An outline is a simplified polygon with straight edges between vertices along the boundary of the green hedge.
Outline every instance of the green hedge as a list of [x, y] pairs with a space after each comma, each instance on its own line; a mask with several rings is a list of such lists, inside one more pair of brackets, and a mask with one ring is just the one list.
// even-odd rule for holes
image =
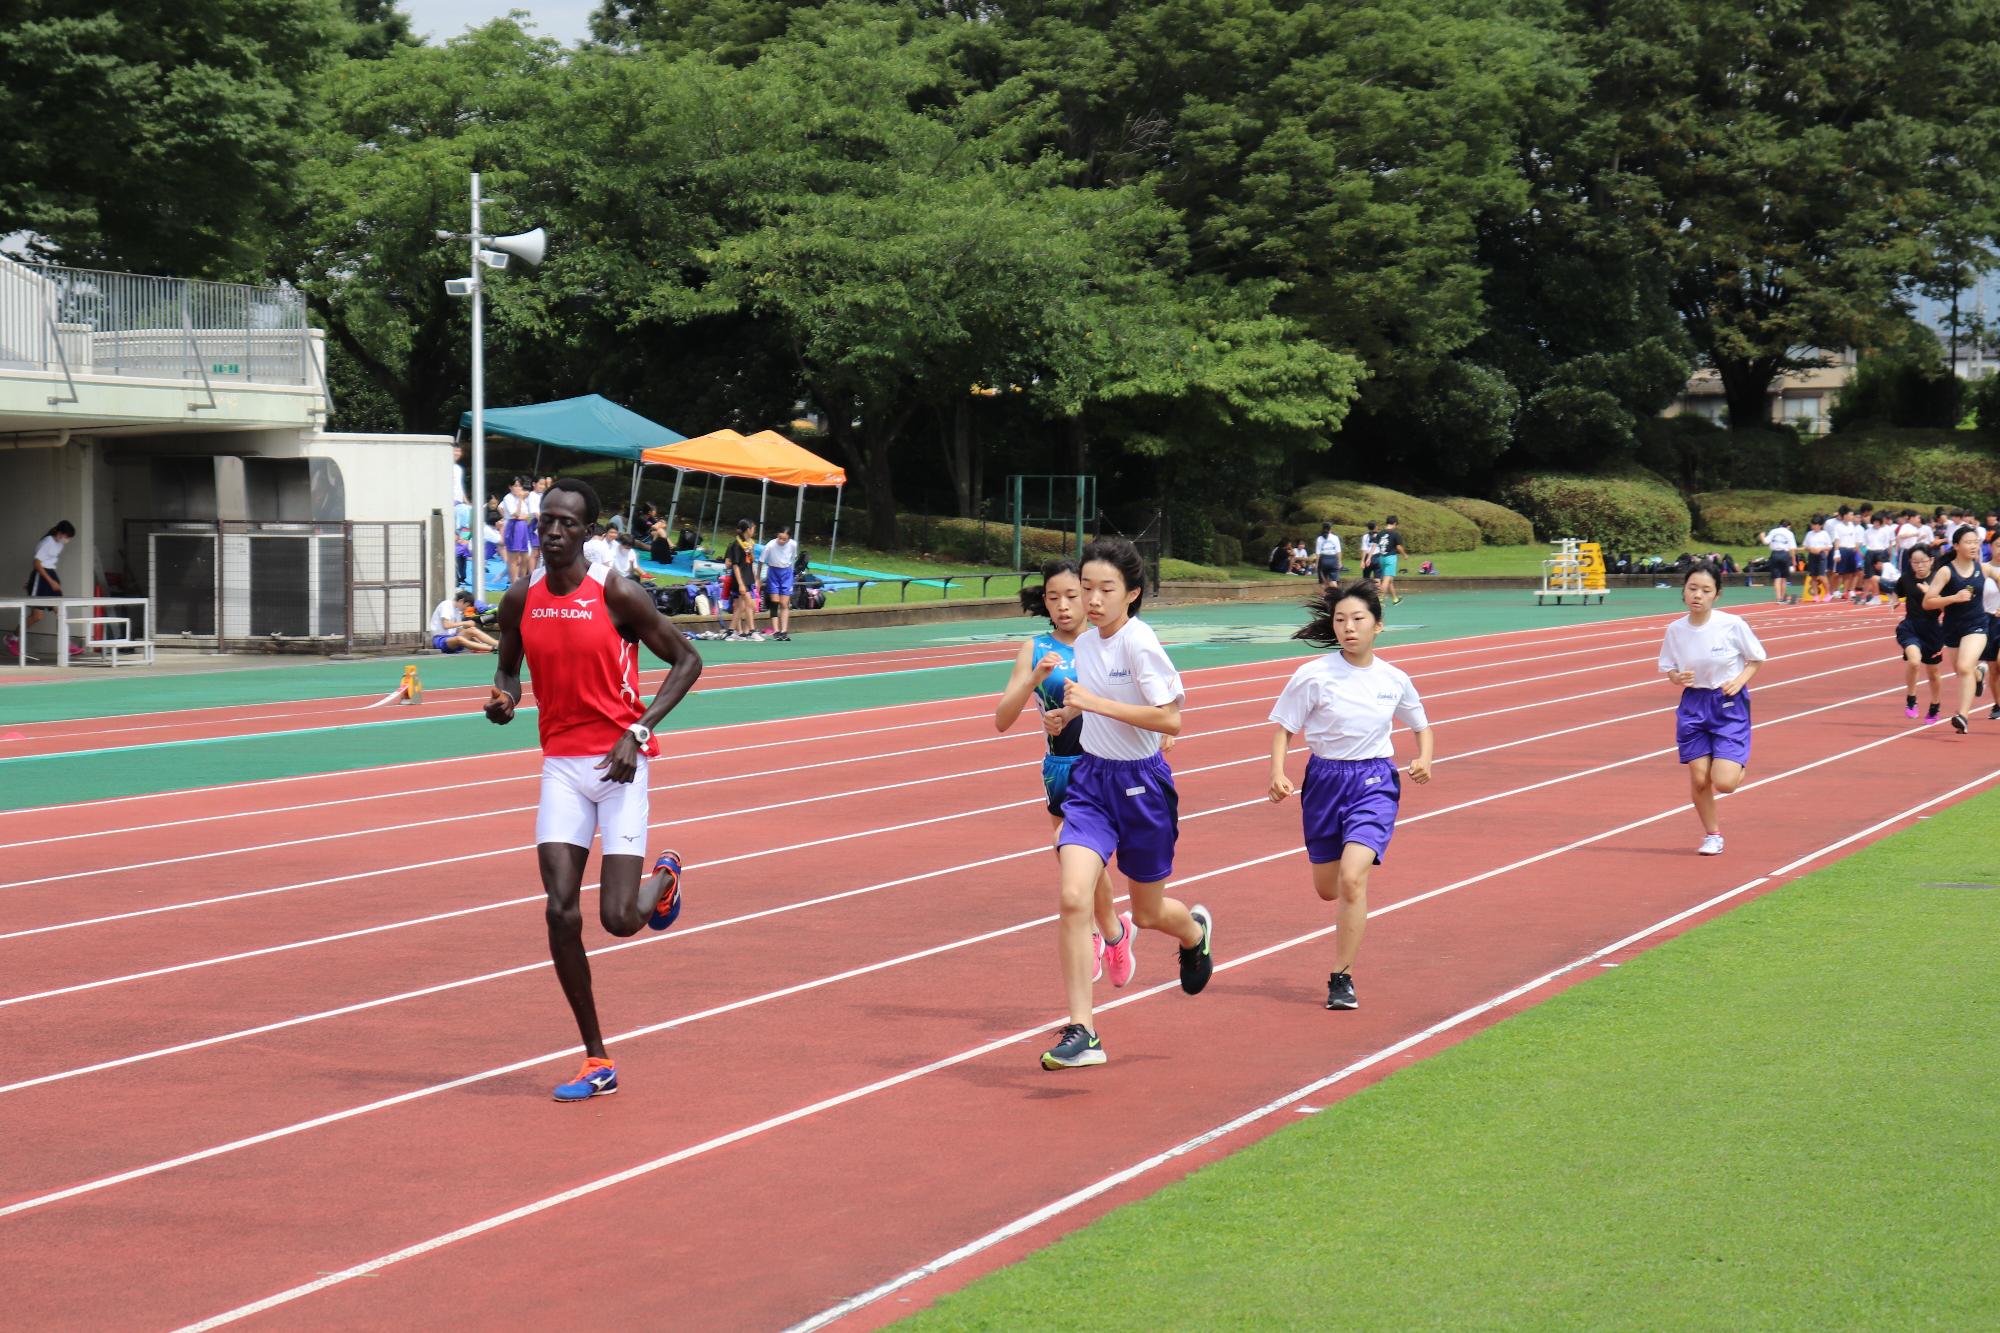
[[1244, 563], [1243, 548], [1242, 542], [1235, 537], [1218, 532], [1211, 538], [1211, 558], [1217, 566], [1232, 566]]
[[1499, 500], [1528, 517], [1542, 540], [1574, 537], [1604, 544], [1607, 548], [1641, 554], [1669, 554], [1686, 549], [1691, 541], [1691, 514], [1679, 494], [1654, 474], [1635, 469], [1617, 476], [1593, 477], [1559, 474], [1540, 474], [1511, 478], [1500, 487]]
[[1940, 504], [1970, 506], [1982, 512], [2000, 503], [2000, 454], [1995, 451], [1993, 437], [1981, 432], [1929, 429], [1882, 428], [1839, 433], [1824, 438], [1811, 447], [1813, 477], [1829, 489], [1926, 497], [1926, 508]]
[[1331, 522], [1343, 541], [1351, 563], [1359, 562], [1358, 541], [1367, 520], [1380, 524], [1390, 515], [1396, 516], [1405, 546], [1413, 553], [1472, 550], [1480, 545], [1480, 530], [1470, 519], [1441, 505], [1394, 489], [1356, 482], [1327, 480], [1311, 483], [1283, 501], [1283, 522], [1261, 526], [1246, 543], [1245, 554], [1253, 563], [1261, 563], [1279, 537], [1303, 539], [1309, 546], [1324, 523]]
[[1700, 493], [1690, 498], [1695, 520], [1695, 535], [1702, 540], [1732, 545], [1755, 545], [1774, 522], [1783, 519], [1802, 538], [1814, 514], [1834, 514], [1842, 504], [1857, 508], [1866, 501], [1877, 509], [1895, 512], [1912, 507], [1928, 514], [1930, 506], [1914, 501], [1886, 500], [1867, 496], [1805, 495], [1771, 490], [1731, 490]]
[[1234, 577], [1227, 569], [1171, 558], [1160, 561], [1160, 579], [1165, 580], [1183, 580], [1209, 582], [1231, 581]]
[[[983, 550], [988, 562], [1006, 565], [1012, 556], [1013, 528], [1012, 524], [961, 518], [933, 518], [928, 521], [927, 543], [932, 553], [964, 561], [978, 561]], [[1049, 529], [1024, 526], [1022, 530], [1022, 561], [1030, 566], [1073, 553], [1074, 535]], [[911, 515], [903, 520], [906, 539], [916, 540], [921, 520]]]
[[1522, 514], [1490, 501], [1467, 497], [1441, 497], [1434, 502], [1472, 521], [1478, 529], [1485, 545], [1510, 546], [1530, 544], [1535, 540], [1532, 523]]

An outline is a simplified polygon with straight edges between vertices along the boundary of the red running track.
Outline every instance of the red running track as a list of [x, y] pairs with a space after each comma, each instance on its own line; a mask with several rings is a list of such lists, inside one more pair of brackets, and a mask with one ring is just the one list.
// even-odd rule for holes
[[[980, 709], [961, 702], [918, 708], [926, 750], [827, 717], [787, 725], [786, 763], [832, 765], [746, 782], [807, 803], [728, 824], [711, 784], [655, 797], [655, 820], [685, 815], [692, 913], [673, 934], [602, 948], [595, 964], [606, 1022], [622, 1058], [624, 1093], [573, 1109], [546, 1102], [547, 1084], [568, 1072], [569, 1023], [541, 952], [526, 852], [443, 871], [397, 870], [435, 831], [384, 831], [380, 802], [225, 817], [286, 802], [271, 785], [96, 809], [101, 829], [136, 813], [200, 823], [42, 844], [32, 858], [45, 873], [98, 872], [82, 879], [0, 888], [0, 1043], [10, 1143], [0, 1175], [0, 1244], [19, 1257], [0, 1286], [22, 1322], [170, 1327], [290, 1294], [256, 1319], [284, 1325], [527, 1324], [608, 1293], [622, 1320], [764, 1327], [802, 1319], [1449, 1017], [1852, 833], [1787, 813], [1839, 808], [1857, 765], [1912, 804], [2000, 774], [1993, 735], [1905, 729], [1882, 629], [1804, 609], [1758, 616], [1779, 659], [1758, 691], [1754, 783], [1723, 806], [1731, 853], [1701, 861], [1667, 742], [1670, 699], [1646, 658], [1660, 622], [1397, 652], [1431, 699], [1443, 756], [1434, 785], [1410, 791], [1393, 857], [1380, 873], [1358, 1014], [1318, 1008], [1328, 914], [1307, 889], [1293, 811], [1262, 804], [1261, 715], [1286, 669], [1268, 664], [1192, 675], [1190, 735], [1175, 757], [1183, 794], [1182, 883], [1217, 909], [1220, 973], [1198, 1001], [1171, 986], [1172, 946], [1143, 940], [1140, 979], [1101, 1019], [1112, 1064], [1080, 1075], [1044, 1075], [1033, 1060], [1059, 1013], [1048, 939], [1046, 825], [1032, 802], [1033, 740], [994, 739]], [[1238, 1143], [1281, 1115], [1181, 1157], [855, 1315], [868, 1323]], [[330, 838], [307, 859], [360, 878], [200, 906], [181, 905], [294, 883], [291, 851], [227, 855], [273, 830]], [[0, 842], [85, 830], [49, 814], [0, 818]], [[141, 853], [206, 856], [161, 872], [109, 871]], [[368, 1275], [304, 1292], [330, 1274], [414, 1249]], [[502, 785], [423, 798], [504, 806]], [[1452, 1028], [1452, 1037], [1508, 1012], [1505, 1004]], [[140, 885], [153, 916], [121, 916]], [[1386, 1058], [1320, 1099], [1394, 1068]], [[720, 739], [694, 732], [675, 739], [693, 753]], [[309, 939], [408, 922], [325, 944]]]

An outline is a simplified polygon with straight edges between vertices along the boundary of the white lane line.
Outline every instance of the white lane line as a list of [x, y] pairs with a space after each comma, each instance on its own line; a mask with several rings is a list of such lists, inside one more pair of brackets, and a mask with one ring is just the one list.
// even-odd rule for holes
[[[77, 984], [60, 988], [0, 999], [0, 1008], [91, 990], [377, 934], [542, 901], [539, 893], [297, 941]], [[0, 935], [0, 941], [171, 912], [385, 874], [412, 867], [395, 867], [385, 870], [362, 872], [300, 884], [279, 886], [71, 922], [28, 928]], [[1038, 797], [885, 827], [858, 830], [806, 842], [761, 848], [689, 866], [690, 870], [722, 865], [967, 818], [1040, 803]], [[1440, 764], [1672, 711], [1670, 705], [1544, 732], [1440, 758]], [[1572, 701], [1582, 695], [1540, 700], [1437, 721], [1436, 727]], [[1255, 763], [1269, 756], [1262, 754], [1179, 770], [1182, 777]], [[1773, 683], [1765, 692], [1844, 672], [1852, 668], [1837, 668]], [[1535, 786], [1548, 786], [1604, 771], [1596, 769], [1570, 773]], [[1840, 703], [1759, 723], [1757, 727], [1844, 706]], [[1260, 722], [1203, 733], [1210, 736], [1236, 731], [1261, 729], [1269, 724]], [[1673, 752], [1668, 747], [1608, 766], [1616, 767]], [[700, 822], [704, 815], [681, 821], [668, 821], [650, 826], [657, 828], [684, 822]], [[1006, 765], [974, 772], [989, 773], [1023, 765]], [[1613, 693], [1636, 686], [1622, 686], [1594, 693]], [[1405, 820], [1405, 824], [1426, 817], [1420, 814]], [[597, 887], [595, 882], [583, 886], [587, 892]], [[1480, 798], [1474, 805], [1495, 798]]]
[[[432, 759], [174, 790], [0, 811], [0, 820], [52, 812], [210, 794], [395, 771], [441, 764], [498, 759], [536, 753], [535, 746], [521, 749]], [[1396, 653], [1399, 662], [1421, 653], [1421, 661], [1512, 649], [1522, 645], [1493, 642], [1452, 653], [1425, 655], [1425, 650], [1438, 645], [1501, 640], [1523, 635], [1560, 636], [1564, 643], [1635, 634], [1640, 623], [1666, 621], [1680, 612], [1652, 612], [1585, 622], [1528, 629], [1447, 636], [1410, 645], [1410, 654]], [[808, 714], [799, 716], [717, 724], [674, 730], [676, 736], [716, 730], [740, 731], [746, 728], [795, 724], [829, 715]], [[891, 704], [839, 711], [838, 716], [847, 717], [940, 704], [982, 702], [995, 696], [991, 691], [929, 702], [925, 705]], [[1250, 662], [1186, 670], [1183, 677], [1302, 659], [1318, 655], [1314, 650]], [[1631, 628], [1576, 633], [1580, 625], [1603, 626], [1627, 625]], [[1776, 615], [1759, 615], [1759, 619], [1776, 619]]]
[[[130, 726], [94, 728], [64, 732], [34, 729], [133, 716], [129, 714], [110, 714], [41, 723], [14, 723], [26, 741], [108, 737], [217, 723], [299, 720], [312, 717], [337, 716], [356, 711], [351, 700], [374, 699], [379, 695], [320, 695], [292, 701], [269, 701], [269, 706], [334, 704], [334, 707], [296, 707], [263, 713], [244, 713], [219, 704], [143, 715], [176, 719], [169, 721]], [[749, 661], [705, 663], [704, 676], [727, 673], [720, 686], [753, 677], [794, 674], [814, 669], [864, 667], [842, 675], [798, 676], [798, 684], [870, 674], [879, 666], [914, 662], [956, 666], [986, 662], [1003, 663], [1010, 659], [967, 650], [859, 661], [846, 658], [792, 658], [782, 665], [759, 665]], [[423, 691], [427, 701], [472, 703], [485, 700], [488, 684], [444, 686]], [[641, 672], [640, 690], [656, 689], [667, 672], [656, 667]], [[283, 732], [238, 733], [234, 738]]]
[[[994, 1040], [927, 1064], [810, 1104], [600, 1178], [308, 1282], [185, 1327], [180, 1333], [200, 1333], [282, 1305], [429, 1253], [694, 1158], [848, 1104], [1029, 1039], [1050, 1030], [1048, 1023]], [[957, 1262], [1021, 1230], [1075, 1206], [1133, 1177], [1254, 1121], [1366, 1069], [1443, 1032], [1448, 1031], [1597, 960], [1721, 904], [1768, 881], [1764, 875], [1668, 917], [1633, 934], [1413, 1034], [1345, 1068], [1193, 1140], [1137, 1167], [1099, 1182], [1093, 1194], [1080, 1190], [1066, 1207], [1048, 1206], [990, 1236], [941, 1258]], [[852, 1309], [951, 1265], [937, 1260], [857, 1298]], [[1874, 827], [1880, 829], [1999, 777], [2000, 769], [1904, 811]], [[1219, 971], [1270, 956], [1333, 932], [1327, 927], [1216, 966]], [[1112, 1001], [1099, 1009], [1118, 1008], [1178, 986], [1171, 981]], [[852, 1310], [844, 1303], [798, 1327], [817, 1327]], [[1384, 913], [1417, 900], [1406, 900], [1382, 909]], [[1213, 874], [1227, 873], [1259, 862], [1251, 862]], [[1682, 806], [1655, 818], [1684, 813]], [[1824, 848], [1805, 859], [1826, 854]], [[1297, 855], [1297, 848], [1280, 855]], [[1886, 740], [1901, 739], [1905, 732]]]
[[[427, 819], [354, 828], [261, 844], [233, 844], [181, 856], [86, 869], [0, 883], [0, 890], [29, 887], [232, 856], [257, 854], [275, 850], [458, 823], [472, 817], [487, 818], [528, 812], [537, 808], [531, 804], [438, 816]], [[860, 755], [756, 771], [726, 773], [720, 776], [679, 783], [654, 784], [652, 791], [670, 791], [688, 787], [704, 788], [723, 781], [766, 778], [832, 767], [845, 767], [864, 762], [892, 759], [1005, 740], [1010, 736], [1033, 735], [1031, 730], [1004, 734], [991, 734], [959, 741]], [[1572, 677], [1579, 673], [1575, 667], [1541, 675], [1514, 677], [1501, 681], [1446, 691], [1424, 691], [1427, 699], [1437, 699]], [[1542, 657], [1459, 667], [1447, 671], [1419, 674], [1414, 679], [1427, 680], [1490, 668], [1532, 664], [1574, 654], [1553, 654]], [[691, 759], [720, 755], [734, 755], [762, 746], [729, 747], [721, 750], [662, 756], [657, 767], [669, 772]], [[1249, 698], [1197, 704], [1183, 711], [1190, 713], [1257, 702], [1269, 696], [1259, 694]], [[1655, 659], [1650, 656], [1593, 664], [1591, 670], [1607, 671], [1627, 666], [1648, 664]], [[1212, 688], [1227, 688], [1265, 683], [1288, 678], [1290, 673], [1225, 682]], [[35, 844], [84, 839], [101, 840], [107, 833], [96, 831], [35, 840]], [[509, 781], [524, 781], [539, 777], [533, 773], [507, 779], [490, 779], [459, 786], [474, 787]], [[174, 823], [197, 824], [234, 816], [196, 817]], [[1771, 636], [1770, 643], [1780, 643], [1797, 636]], [[796, 748], [799, 742], [774, 742], [766, 744]], [[34, 844], [0, 844], [0, 851]], [[381, 797], [369, 797], [321, 804], [341, 804]], [[835, 792], [824, 799], [834, 799], [851, 793]], [[932, 728], [939, 723], [914, 724]], [[292, 809], [311, 809], [317, 806], [299, 806]], [[868, 735], [872, 732], [864, 731], [848, 735]], [[960, 776], [947, 773], [940, 778]], [[431, 789], [439, 792], [455, 788]], [[1815, 636], [1827, 633], [1816, 630]], [[1584, 650], [1593, 653], [1602, 649]]]
[[[2000, 769], [1904, 810], [1861, 831], [1807, 853], [1785, 867], [1747, 881], [1402, 1038], [1338, 1070], [1090, 1184], [791, 1326], [785, 1333], [813, 1333], [893, 1293], [937, 1275], [1000, 1244], [1024, 1234], [1111, 1191], [1290, 1107], [1302, 1114], [1321, 1109], [1297, 1103], [1591, 965], [1616, 966], [1600, 961], [1743, 895], [1796, 868], [1829, 855], [1843, 847], [1911, 819], [1925, 809], [1999, 779]], [[260, 1303], [216, 1318], [224, 1322], [270, 1306]], [[214, 1327], [215, 1320], [194, 1327]]]
[[[519, 1072], [576, 1054], [582, 1047], [575, 1045], [296, 1123], [37, 1196], [0, 1207], [3, 1218], [442, 1093]], [[1047, 915], [887, 960], [619, 1033], [606, 1040], [626, 1042], [693, 1022], [821, 988], [842, 981], [1045, 925], [1057, 918]], [[1049, 1024], [1042, 1024], [864, 1087], [634, 1169], [640, 1174], [832, 1106], [839, 1105], [1047, 1031]], [[1687, 812], [1685, 802], [1669, 809], [1378, 908], [1375, 916], [1406, 908]], [[1905, 731], [1745, 784], [1738, 794], [1845, 760], [1917, 733]], [[1331, 934], [1336, 928], [1328, 925], [1217, 965], [1217, 971], [1247, 964]], [[1173, 881], [1178, 885], [1192, 884], [1298, 855], [1303, 849], [1297, 846]], [[1097, 1005], [1100, 1012], [1135, 1002], [1178, 986], [1175, 980]], [[1434, 818], [1491, 799], [1481, 798], [1458, 806], [1424, 813], [1405, 822]]]

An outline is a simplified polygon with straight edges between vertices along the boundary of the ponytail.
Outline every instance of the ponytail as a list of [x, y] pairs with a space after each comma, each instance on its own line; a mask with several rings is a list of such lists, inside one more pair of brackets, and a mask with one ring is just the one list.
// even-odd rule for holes
[[76, 531], [71, 522], [65, 519], [57, 522], [44, 536], [44, 540], [58, 536], [72, 538], [76, 536]]
[[1343, 587], [1332, 587], [1308, 600], [1304, 605], [1309, 614], [1308, 623], [1293, 634], [1292, 638], [1325, 649], [1337, 649], [1340, 645], [1333, 623], [1334, 610], [1341, 601], [1352, 599], [1362, 602], [1379, 625], [1383, 617], [1379, 592], [1372, 581], [1362, 580]]

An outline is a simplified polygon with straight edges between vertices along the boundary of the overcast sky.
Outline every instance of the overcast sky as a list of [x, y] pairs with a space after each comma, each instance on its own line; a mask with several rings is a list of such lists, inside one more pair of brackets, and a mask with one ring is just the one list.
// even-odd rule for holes
[[435, 44], [518, 8], [527, 11], [535, 30], [570, 45], [588, 36], [588, 18], [596, 7], [596, 0], [463, 0], [400, 0], [400, 7], [410, 15], [413, 29]]

